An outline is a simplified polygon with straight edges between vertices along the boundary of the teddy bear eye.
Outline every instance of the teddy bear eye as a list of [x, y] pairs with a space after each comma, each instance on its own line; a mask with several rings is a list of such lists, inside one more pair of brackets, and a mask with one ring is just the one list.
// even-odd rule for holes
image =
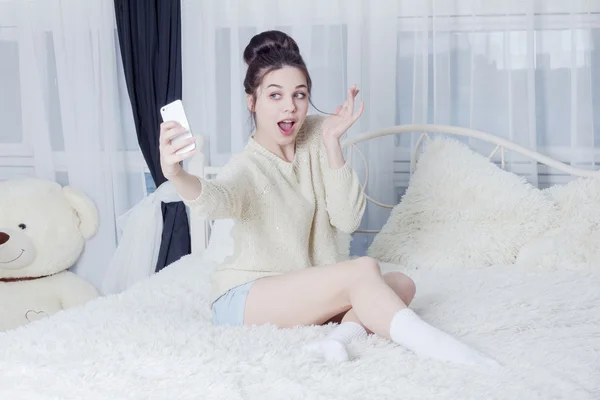
[[26, 228], [26, 225], [22, 223], [18, 225], [19, 228], [23, 230], [27, 229]]

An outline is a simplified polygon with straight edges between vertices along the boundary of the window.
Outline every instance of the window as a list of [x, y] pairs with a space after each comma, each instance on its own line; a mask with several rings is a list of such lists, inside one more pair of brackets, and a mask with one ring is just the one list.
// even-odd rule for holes
[[154, 182], [150, 172], [145, 172], [144, 175], [144, 181], [146, 193], [148, 195], [152, 193], [156, 190], [156, 186]]

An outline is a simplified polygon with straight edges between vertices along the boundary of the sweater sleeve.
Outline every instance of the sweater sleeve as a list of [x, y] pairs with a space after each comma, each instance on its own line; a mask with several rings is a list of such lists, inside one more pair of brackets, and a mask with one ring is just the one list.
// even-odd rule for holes
[[206, 179], [199, 177], [202, 187], [201, 193], [196, 199], [190, 200], [183, 199], [184, 203], [189, 206], [191, 211], [202, 218], [213, 219], [239, 219], [242, 215], [246, 205], [252, 182], [244, 171], [242, 166], [234, 162], [229, 162], [221, 171], [215, 179]]
[[344, 233], [353, 233], [360, 225], [366, 206], [366, 197], [357, 175], [347, 163], [342, 167], [338, 169], [333, 169], [329, 167], [326, 162], [323, 165], [323, 170], [327, 210], [330, 217], [330, 223]]
[[320, 116], [308, 116], [305, 121], [307, 134], [304, 139], [310, 143], [311, 150], [318, 154], [324, 189], [326, 207], [331, 225], [345, 233], [352, 233], [359, 227], [366, 208], [366, 196], [356, 172], [346, 163], [339, 169], [330, 168], [322, 137], [321, 125], [326, 117]]

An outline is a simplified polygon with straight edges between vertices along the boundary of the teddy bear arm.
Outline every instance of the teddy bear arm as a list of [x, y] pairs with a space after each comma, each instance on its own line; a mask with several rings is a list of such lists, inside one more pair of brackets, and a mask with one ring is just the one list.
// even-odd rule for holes
[[61, 303], [62, 309], [66, 309], [87, 303], [87, 302], [96, 298], [99, 296], [97, 289], [92, 285], [86, 281], [71, 273], [68, 274], [63, 281], [61, 293]]

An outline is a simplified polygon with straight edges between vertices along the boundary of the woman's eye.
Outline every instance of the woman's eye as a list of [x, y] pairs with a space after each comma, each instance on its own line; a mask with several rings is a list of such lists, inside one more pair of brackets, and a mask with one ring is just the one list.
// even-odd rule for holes
[[306, 97], [306, 95], [304, 93], [300, 92], [298, 93], [296, 93], [296, 97], [300, 99], [302, 99]]
[[17, 226], [22, 230], [25, 230], [26, 229], [26, 225], [22, 223]]
[[277, 100], [282, 96], [278, 93], [272, 93], [270, 97], [276, 100]]

